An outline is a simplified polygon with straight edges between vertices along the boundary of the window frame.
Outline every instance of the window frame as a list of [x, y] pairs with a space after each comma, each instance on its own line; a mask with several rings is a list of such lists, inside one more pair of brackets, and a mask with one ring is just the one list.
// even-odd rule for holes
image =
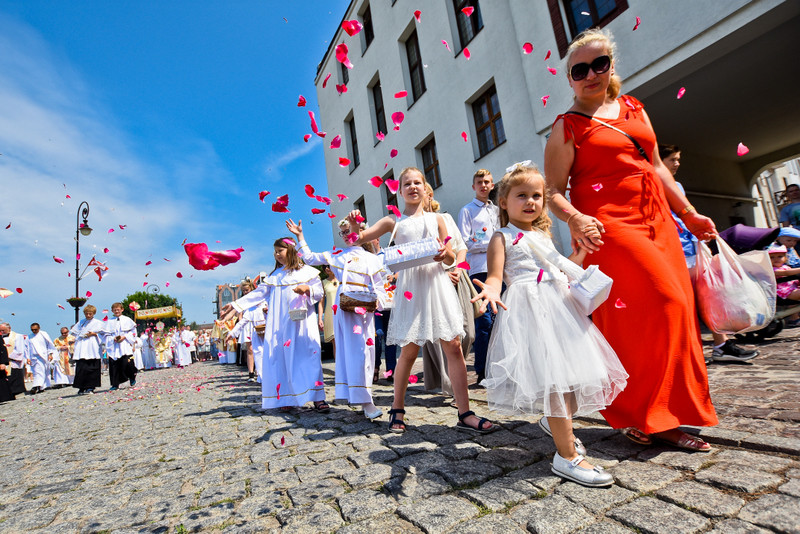
[[374, 38], [374, 29], [371, 12], [371, 7], [368, 3], [360, 17], [361, 18], [363, 42], [364, 43], [362, 55], [366, 52]]
[[366, 223], [368, 218], [366, 210], [366, 205], [364, 195], [362, 195], [353, 203], [353, 207], [355, 210], [359, 210], [362, 216], [365, 220], [364, 222]]
[[[559, 53], [561, 60], [565, 57], [569, 45], [576, 35], [575, 30], [576, 26], [574, 21], [571, 17], [566, 4], [570, 0], [547, 0], [549, 11]], [[603, 28], [629, 8], [628, 0], [614, 0], [615, 4], [615, 8], [604, 17], [595, 23], [596, 15], [596, 8], [595, 4], [596, 0], [586, 0], [589, 4], [593, 20], [593, 24], [588, 27], [596, 27]], [[569, 29], [570, 35], [566, 35]]]
[[345, 119], [346, 129], [348, 134], [349, 148], [349, 152], [351, 163], [350, 172], [352, 173], [360, 164], [360, 156], [358, 146], [357, 135], [354, 117], [352, 113], [346, 121]]
[[[438, 151], [436, 145], [435, 136], [432, 136], [419, 148], [422, 161], [423, 173], [427, 181], [434, 190], [437, 189], [443, 185], [438, 157]], [[429, 165], [426, 162], [426, 152], [430, 152], [432, 152], [432, 160]], [[432, 179], [429, 175], [429, 171], [432, 175]]]
[[[456, 21], [456, 27], [461, 51], [478, 35], [484, 26], [479, 3], [479, 0], [452, 0]], [[461, 10], [466, 7], [473, 7], [474, 10], [471, 16], [467, 17]], [[471, 37], [466, 38], [465, 32], [468, 25], [471, 29], [472, 34]], [[464, 26], [462, 30], [462, 21]]]
[[[507, 139], [502, 119], [502, 113], [500, 109], [495, 112], [492, 105], [492, 96], [495, 95], [499, 107], [499, 96], [497, 92], [496, 85], [493, 83], [482, 92], [475, 100], [471, 102], [473, 117], [473, 122], [475, 129], [475, 138], [478, 144], [479, 158], [483, 157], [491, 152], [501, 145], [505, 143]], [[487, 128], [490, 129], [493, 145], [484, 152], [482, 149], [481, 135]], [[478, 119], [479, 115], [478, 110], [484, 102], [487, 106], [488, 118], [486, 122], [479, 124]], [[497, 125], [498, 121], [502, 127], [503, 135], [502, 141], [498, 138]]]
[[[415, 27], [414, 29], [405, 41], [405, 45], [411, 89], [412, 103], [417, 101], [426, 91], [426, 87], [423, 69], [423, 62], [421, 56], [417, 31]], [[414, 46], [416, 50], [416, 55], [417, 61], [413, 64], [410, 49], [410, 45]], [[415, 72], [418, 75], [421, 88], [418, 94], [417, 92], [415, 82]]]
[[[384, 134], [388, 134], [385, 111], [385, 106], [380, 79], [375, 83], [371, 88], [372, 97], [375, 115], [375, 123], [376, 131], [373, 133], [377, 136], [378, 131]], [[376, 97], [377, 95], [380, 99], [380, 107], [378, 104]]]

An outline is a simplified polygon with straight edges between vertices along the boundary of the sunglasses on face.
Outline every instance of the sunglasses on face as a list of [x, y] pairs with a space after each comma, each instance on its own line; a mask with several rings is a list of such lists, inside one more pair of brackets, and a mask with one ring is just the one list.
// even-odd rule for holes
[[597, 75], [605, 73], [609, 70], [611, 63], [611, 59], [607, 54], [596, 58], [590, 63], [579, 63], [572, 66], [570, 70], [570, 77], [575, 81], [580, 81], [586, 78], [590, 69]]

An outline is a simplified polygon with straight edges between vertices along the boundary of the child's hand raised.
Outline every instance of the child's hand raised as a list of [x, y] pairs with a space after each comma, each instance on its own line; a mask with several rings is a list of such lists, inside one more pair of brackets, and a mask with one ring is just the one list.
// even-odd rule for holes
[[480, 307], [481, 312], [485, 312], [490, 304], [493, 314], [498, 312], [498, 305], [505, 310], [508, 310], [507, 306], [500, 300], [500, 291], [496, 288], [477, 279], [471, 280], [480, 287], [482, 291], [475, 297], [470, 300], [471, 304], [479, 300], [483, 300]]
[[447, 256], [447, 252], [446, 245], [442, 241], [437, 239], [439, 246], [438, 253], [433, 257], [434, 261], [441, 262], [445, 260]]
[[292, 219], [288, 219], [285, 224], [289, 232], [299, 237], [303, 232], [302, 225], [302, 221], [300, 220], [295, 224]]

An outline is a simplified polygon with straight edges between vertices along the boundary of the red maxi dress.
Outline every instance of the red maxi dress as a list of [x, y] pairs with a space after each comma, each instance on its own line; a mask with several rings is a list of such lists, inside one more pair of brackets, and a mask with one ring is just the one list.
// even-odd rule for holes
[[[615, 351], [630, 376], [627, 386], [602, 414], [613, 428], [635, 427], [646, 433], [665, 431], [682, 425], [709, 426], [719, 423], [710, 398], [707, 372], [702, 351], [692, 285], [676, 229], [661, 182], [651, 163], [645, 160], [626, 136], [586, 117], [569, 114], [557, 117], [556, 121], [564, 119], [565, 141], [573, 140], [576, 155], [570, 173], [571, 202], [580, 212], [597, 218], [605, 225], [604, 244], [599, 251], [587, 256], [586, 266], [595, 264], [614, 280], [610, 297], [591, 317]], [[633, 136], [650, 156], [655, 149], [656, 135], [645, 121], [642, 103], [631, 96], [621, 96], [619, 117], [604, 120]]]

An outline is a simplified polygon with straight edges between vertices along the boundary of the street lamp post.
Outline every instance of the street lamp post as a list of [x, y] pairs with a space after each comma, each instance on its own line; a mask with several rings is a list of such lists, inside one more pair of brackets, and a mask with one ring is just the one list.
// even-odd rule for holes
[[[81, 278], [79, 265], [80, 259], [79, 239], [81, 235], [88, 236], [92, 233], [92, 229], [88, 224], [89, 206], [88, 202], [84, 201], [78, 207], [76, 219], [76, 238], [75, 236], [76, 245], [75, 292], [74, 303], [71, 302], [75, 309], [75, 322], [79, 322], [79, 308], [86, 301], [80, 297], [79, 288], [79, 283]], [[82, 217], [83, 222], [80, 221]]]

